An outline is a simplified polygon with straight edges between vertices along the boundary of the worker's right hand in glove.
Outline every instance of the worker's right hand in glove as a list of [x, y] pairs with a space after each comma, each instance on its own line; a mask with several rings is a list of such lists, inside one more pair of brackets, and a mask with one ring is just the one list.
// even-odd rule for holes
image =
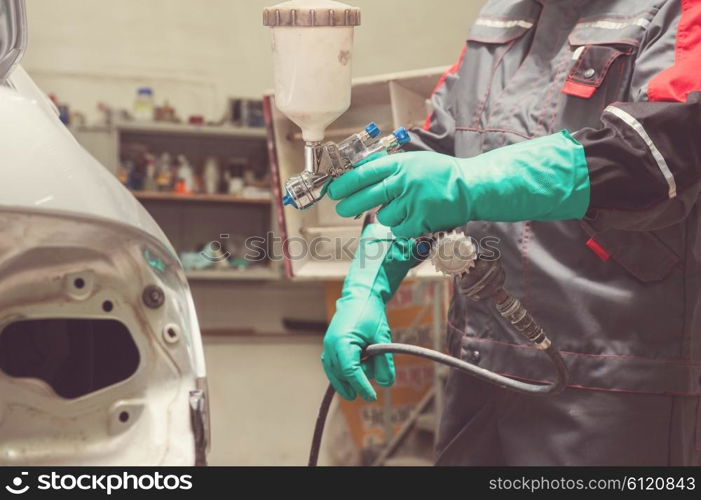
[[354, 400], [358, 394], [366, 401], [376, 401], [376, 393], [369, 380], [373, 379], [381, 386], [391, 386], [395, 379], [393, 358], [391, 353], [378, 355], [361, 362], [361, 357], [365, 348], [371, 344], [392, 342], [384, 305], [392, 296], [407, 273], [418, 262], [412, 239], [395, 239], [387, 228], [379, 224], [370, 224], [364, 230], [350, 270], [345, 280], [341, 297], [336, 304], [336, 311], [325, 335], [323, 344], [322, 365], [330, 382], [338, 393], [347, 400]]
[[384, 156], [357, 167], [330, 183], [328, 190], [330, 199], [340, 200], [335, 210], [343, 217], [353, 217], [378, 206], [383, 206], [377, 214], [377, 220], [392, 229], [395, 235], [403, 237], [416, 237], [422, 234], [453, 229], [475, 220], [512, 222], [526, 220], [548, 221], [553, 220], [578, 219], [584, 216], [589, 204], [589, 175], [583, 147], [567, 131], [510, 145], [470, 158], [457, 158], [433, 152], [413, 152]]

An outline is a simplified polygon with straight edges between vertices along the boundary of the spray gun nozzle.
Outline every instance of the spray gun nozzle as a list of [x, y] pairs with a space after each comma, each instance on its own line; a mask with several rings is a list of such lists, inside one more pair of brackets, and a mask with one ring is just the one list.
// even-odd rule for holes
[[292, 197], [289, 192], [287, 194], [286, 192], [282, 199], [283, 206], [292, 206], [297, 209], [297, 205]]

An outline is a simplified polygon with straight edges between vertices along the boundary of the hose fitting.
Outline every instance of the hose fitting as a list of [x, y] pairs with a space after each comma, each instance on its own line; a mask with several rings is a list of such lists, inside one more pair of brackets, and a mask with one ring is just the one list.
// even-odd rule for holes
[[511, 295], [507, 295], [505, 300], [496, 304], [496, 309], [503, 318], [510, 322], [512, 326], [537, 348], [541, 350], [546, 350], [551, 344], [544, 331], [536, 322], [520, 301]]

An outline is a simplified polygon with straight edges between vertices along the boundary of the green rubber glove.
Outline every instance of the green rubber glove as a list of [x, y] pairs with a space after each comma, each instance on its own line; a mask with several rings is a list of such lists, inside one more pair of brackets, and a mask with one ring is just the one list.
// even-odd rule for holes
[[336, 303], [336, 311], [324, 338], [321, 360], [327, 377], [337, 392], [345, 399], [354, 400], [357, 394], [367, 401], [375, 401], [377, 396], [368, 379], [374, 378], [379, 385], [387, 387], [394, 383], [395, 377], [393, 358], [389, 353], [373, 357], [361, 363], [361, 352], [370, 344], [391, 342], [390, 330], [385, 313], [385, 305], [390, 299], [408, 272], [418, 261], [412, 239], [395, 239], [387, 227], [375, 223], [367, 226], [363, 232], [349, 272], [345, 280], [341, 296]]
[[416, 237], [422, 234], [452, 229], [473, 220], [497, 221], [548, 220], [576, 219], [583, 217], [589, 205], [590, 191], [588, 170], [583, 147], [566, 130], [562, 132], [500, 148], [471, 158], [461, 159], [433, 152], [401, 153], [382, 157], [362, 165], [333, 181], [329, 186], [329, 197], [340, 201], [335, 209], [342, 217], [352, 217], [378, 206], [385, 206], [377, 213], [377, 221], [391, 228], [396, 237]]

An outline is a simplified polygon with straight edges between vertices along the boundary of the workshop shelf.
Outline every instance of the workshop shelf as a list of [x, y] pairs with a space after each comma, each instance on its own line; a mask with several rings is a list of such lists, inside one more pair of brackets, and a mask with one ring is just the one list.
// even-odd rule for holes
[[265, 140], [267, 136], [265, 128], [204, 125], [195, 125], [179, 123], [157, 122], [129, 121], [131, 122], [118, 122], [113, 126], [119, 131], [136, 133], [161, 134], [193, 135], [198, 136], [224, 136], [232, 138], [244, 138]]
[[[193, 165], [202, 165], [210, 155], [222, 159], [239, 159], [259, 173], [265, 173], [269, 167], [266, 129], [262, 127], [195, 125], [179, 123], [136, 121], [116, 121], [108, 125], [78, 126], [71, 129], [80, 143], [116, 175], [120, 160], [133, 151], [146, 150], [156, 155], [168, 151], [173, 157], [183, 153]], [[277, 229], [271, 196], [266, 193], [225, 194], [181, 193], [169, 191], [135, 190], [131, 193], [140, 201], [162, 229], [180, 256], [185, 252], [197, 252], [212, 242], [229, 243], [240, 250], [244, 239], [251, 237], [268, 239]], [[256, 266], [248, 269], [211, 267], [207, 269], [186, 270], [185, 274], [190, 281], [213, 286], [218, 282], [251, 282], [278, 281], [283, 277], [280, 262], [270, 261], [266, 267]]]
[[227, 195], [228, 194], [186, 194], [170, 192], [146, 191], [132, 191], [132, 193], [138, 200], [155, 201], [172, 201], [183, 202], [206, 203], [223, 203], [244, 204], [268, 206], [269, 207], [272, 201], [271, 198], [263, 198]]
[[281, 279], [281, 273], [273, 268], [256, 268], [252, 269], [218, 269], [196, 270], [189, 270], [185, 272], [187, 279], [193, 281], [224, 281], [228, 280], [239, 281], [273, 281]]

